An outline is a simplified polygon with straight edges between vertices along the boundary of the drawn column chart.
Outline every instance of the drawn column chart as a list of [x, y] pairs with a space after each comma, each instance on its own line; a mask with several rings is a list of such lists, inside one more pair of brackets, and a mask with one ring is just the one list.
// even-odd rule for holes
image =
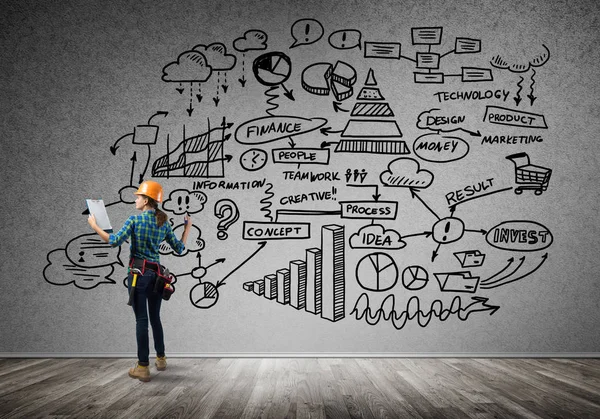
[[263, 279], [245, 282], [242, 286], [244, 290], [263, 296], [268, 300], [275, 300], [280, 304], [321, 316], [321, 318], [334, 322], [341, 320], [345, 317], [345, 227], [338, 225], [324, 225], [321, 230], [321, 248], [312, 248], [306, 249], [305, 260], [296, 260], [290, 261], [288, 267], [279, 269], [274, 273], [266, 274]]

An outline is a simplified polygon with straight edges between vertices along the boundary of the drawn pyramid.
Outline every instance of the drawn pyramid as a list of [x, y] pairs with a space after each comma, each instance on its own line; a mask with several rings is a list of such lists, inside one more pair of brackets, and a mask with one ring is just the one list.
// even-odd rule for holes
[[381, 154], [411, 154], [404, 140], [400, 140], [402, 133], [394, 118], [394, 112], [386, 101], [379, 88], [372, 69], [370, 69], [366, 79], [351, 113], [351, 117], [341, 135], [340, 141], [334, 151], [339, 152], [347, 152]]

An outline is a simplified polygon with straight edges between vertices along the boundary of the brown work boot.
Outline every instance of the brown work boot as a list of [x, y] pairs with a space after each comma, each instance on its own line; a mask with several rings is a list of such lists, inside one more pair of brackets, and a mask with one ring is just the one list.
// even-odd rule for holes
[[155, 364], [156, 368], [160, 371], [164, 371], [166, 369], [167, 365], [166, 356], [160, 357], [157, 356]]
[[130, 368], [129, 373], [128, 373], [131, 378], [136, 378], [144, 382], [148, 382], [151, 380], [150, 376], [149, 367], [147, 366], [140, 366], [139, 363], [136, 363], [136, 367]]

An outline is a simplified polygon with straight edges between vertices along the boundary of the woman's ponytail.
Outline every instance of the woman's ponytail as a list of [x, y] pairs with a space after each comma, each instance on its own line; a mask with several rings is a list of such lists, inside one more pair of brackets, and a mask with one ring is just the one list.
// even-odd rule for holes
[[153, 208], [155, 211], [156, 220], [158, 227], [162, 227], [167, 220], [168, 219], [167, 215], [163, 211], [158, 208], [158, 204], [154, 199], [147, 197], [149, 202], [149, 206]]

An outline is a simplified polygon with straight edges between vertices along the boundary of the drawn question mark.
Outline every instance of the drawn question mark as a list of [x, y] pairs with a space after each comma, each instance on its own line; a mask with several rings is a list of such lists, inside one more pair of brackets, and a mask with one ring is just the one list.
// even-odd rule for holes
[[215, 216], [221, 219], [217, 225], [218, 232], [216, 237], [220, 240], [225, 240], [228, 238], [227, 229], [236, 222], [239, 218], [239, 211], [236, 204], [232, 201], [228, 199], [221, 199], [215, 203], [214, 212]]

